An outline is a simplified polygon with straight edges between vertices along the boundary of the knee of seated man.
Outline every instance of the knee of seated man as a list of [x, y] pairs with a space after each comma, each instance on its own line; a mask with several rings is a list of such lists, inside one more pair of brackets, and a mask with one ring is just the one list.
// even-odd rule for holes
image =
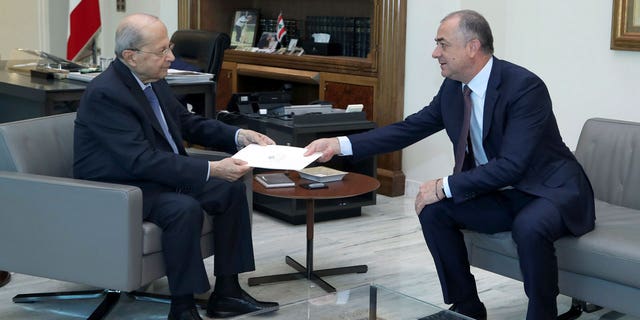
[[529, 221], [525, 221], [516, 219], [513, 224], [511, 232], [512, 238], [519, 246], [534, 245], [539, 245], [541, 240], [545, 238], [540, 224], [532, 223]]
[[447, 216], [447, 212], [442, 202], [438, 202], [431, 204], [424, 207], [419, 216], [420, 223], [424, 226], [427, 225], [438, 225], [442, 223]]
[[186, 223], [193, 224], [197, 226], [202, 224], [203, 214], [202, 207], [200, 203], [194, 198], [189, 196], [184, 195], [175, 200], [178, 202], [176, 204], [179, 208], [174, 216], [174, 220], [179, 220]]
[[223, 191], [225, 194], [226, 198], [230, 200], [237, 197], [246, 197], [246, 186], [242, 178], [240, 179], [235, 181], [229, 182], [224, 184], [224, 190], [217, 190], [213, 192], [218, 192]]

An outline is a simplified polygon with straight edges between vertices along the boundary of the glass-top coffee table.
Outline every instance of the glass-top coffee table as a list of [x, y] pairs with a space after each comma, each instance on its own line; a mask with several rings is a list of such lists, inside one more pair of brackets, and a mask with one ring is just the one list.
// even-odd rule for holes
[[266, 319], [299, 320], [305, 319], [314, 320], [412, 320], [420, 319], [443, 320], [473, 319], [467, 317], [414, 298], [378, 285], [371, 284], [333, 293], [318, 297], [282, 305], [277, 311], [260, 311], [242, 316], [234, 319]]

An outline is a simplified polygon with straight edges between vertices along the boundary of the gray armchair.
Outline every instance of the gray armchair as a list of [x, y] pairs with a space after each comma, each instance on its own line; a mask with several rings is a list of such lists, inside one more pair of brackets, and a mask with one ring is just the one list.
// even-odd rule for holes
[[[139, 188], [125, 185], [103, 183], [76, 179], [72, 178], [74, 113], [53, 116], [0, 124], [0, 201], [3, 207], [0, 213], [0, 269], [24, 274], [89, 285], [100, 289], [84, 292], [32, 294], [14, 296], [14, 302], [33, 302], [48, 299], [91, 298], [104, 295], [105, 299], [89, 318], [98, 319], [106, 316], [123, 291], [137, 299], [163, 300], [163, 296], [135, 291], [165, 275], [161, 243], [161, 229], [154, 224], [142, 221], [142, 193]], [[201, 240], [203, 258], [213, 255], [213, 239], [211, 223], [204, 222]], [[219, 158], [227, 155], [198, 149], [196, 156]], [[251, 176], [246, 175], [247, 195], [251, 194]], [[205, 214], [205, 219], [210, 221], [209, 216]]]

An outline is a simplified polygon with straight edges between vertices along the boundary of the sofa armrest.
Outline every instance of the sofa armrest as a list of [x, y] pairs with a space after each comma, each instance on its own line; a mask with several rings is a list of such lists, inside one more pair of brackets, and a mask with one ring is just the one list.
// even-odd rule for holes
[[0, 213], [0, 268], [15, 272], [121, 290], [134, 290], [140, 281], [142, 248], [142, 193], [139, 188], [131, 186], [13, 172], [0, 171], [0, 201], [3, 207]]

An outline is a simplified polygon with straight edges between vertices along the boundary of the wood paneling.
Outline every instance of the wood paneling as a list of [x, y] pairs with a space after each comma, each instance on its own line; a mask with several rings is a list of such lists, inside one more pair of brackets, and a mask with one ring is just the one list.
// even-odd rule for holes
[[[334, 101], [338, 107], [348, 103], [363, 103], [368, 116], [380, 127], [403, 119], [404, 78], [407, 0], [236, 0], [232, 1], [220, 0], [191, 0], [191, 13], [197, 5], [198, 28], [206, 30], [230, 32], [232, 24], [232, 18], [236, 10], [250, 8], [259, 9], [264, 17], [275, 18], [281, 10], [286, 19], [298, 19], [301, 27], [306, 16], [318, 15], [339, 16], [371, 16], [371, 34], [369, 55], [365, 58], [315, 56], [311, 55], [295, 56], [257, 53], [229, 50], [225, 51], [225, 62], [241, 65], [251, 65], [277, 68], [288, 69], [293, 74], [302, 71], [319, 72], [322, 79], [318, 86], [302, 83], [308, 97], [315, 95], [320, 99]], [[402, 161], [401, 151], [378, 156], [378, 174], [382, 183], [381, 194], [395, 196], [404, 194], [405, 177], [402, 171]], [[225, 84], [225, 88], [219, 88], [218, 100], [230, 94], [224, 91], [231, 87], [233, 91], [243, 87], [237, 81], [247, 81], [247, 76], [238, 77], [238, 70], [228, 69], [232, 85]], [[281, 70], [272, 74], [273, 81], [282, 81], [283, 74]], [[269, 78], [268, 74], [260, 73], [260, 79]], [[195, 20], [192, 14], [191, 21]]]

